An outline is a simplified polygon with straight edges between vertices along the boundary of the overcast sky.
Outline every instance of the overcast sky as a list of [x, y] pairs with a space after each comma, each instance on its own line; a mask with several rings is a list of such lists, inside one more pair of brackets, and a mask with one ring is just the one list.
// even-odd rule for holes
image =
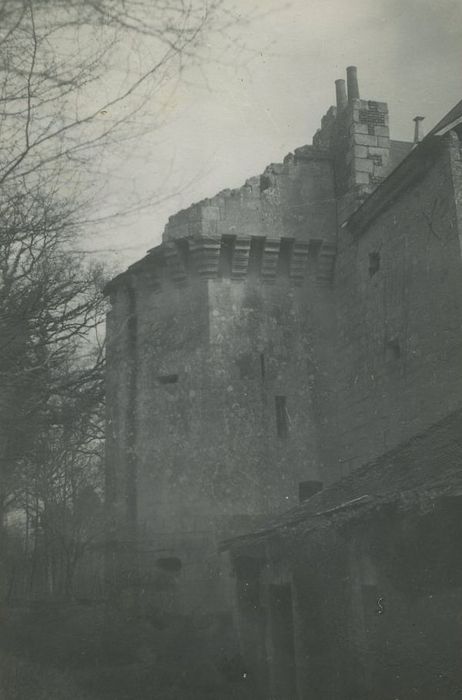
[[[238, 187], [249, 177], [259, 173], [271, 162], [280, 162], [286, 153], [311, 141], [322, 116], [335, 99], [334, 80], [345, 75], [346, 65], [358, 65], [361, 97], [389, 102], [391, 138], [411, 140], [413, 135], [413, 117], [417, 114], [426, 116], [424, 126], [428, 131], [462, 96], [462, 0], [293, 0], [285, 6], [274, 0], [239, 0], [235, 5], [262, 11], [262, 17], [240, 31], [240, 39], [253, 51], [242, 66], [242, 54], [227, 55], [228, 66], [221, 66], [211, 62], [206, 66], [209, 88], [195, 75], [190, 83], [181, 86], [168, 103], [167, 124], [133, 148], [118, 166], [119, 185], [128, 189], [157, 189], [170, 197], [154, 211], [146, 212], [95, 234], [91, 242], [92, 248], [117, 248], [116, 265], [121, 268], [141, 257], [147, 249], [158, 244], [169, 215], [226, 187]], [[213, 39], [211, 55], [219, 57], [219, 39]]]

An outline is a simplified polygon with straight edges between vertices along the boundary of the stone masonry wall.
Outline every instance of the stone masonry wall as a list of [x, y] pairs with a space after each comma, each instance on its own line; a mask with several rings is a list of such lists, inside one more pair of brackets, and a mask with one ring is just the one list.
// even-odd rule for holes
[[332, 386], [336, 394], [337, 417], [332, 426], [333, 440], [337, 439], [337, 451], [344, 473], [390, 449], [429, 426], [460, 405], [462, 386], [460, 359], [462, 351], [462, 272], [458, 222], [454, 201], [454, 166], [460, 191], [460, 161], [454, 162], [447, 142], [433, 149], [433, 162], [415, 172], [419, 178], [394, 194], [393, 199], [362, 231], [344, 230], [340, 233], [334, 290], [336, 301], [336, 371]]
[[189, 237], [216, 237], [222, 235], [286, 237], [307, 241], [312, 239], [334, 241], [336, 232], [335, 201], [333, 167], [329, 152], [324, 149], [305, 146], [288, 155], [282, 164], [271, 164], [260, 177], [250, 178], [241, 189], [225, 190], [214, 197], [195, 204], [171, 217], [164, 233], [164, 241]]
[[[142, 568], [164, 558], [180, 559], [183, 569], [174, 586], [184, 589], [183, 605], [201, 607], [205, 598], [211, 606], [220, 607], [217, 549], [219, 538], [249, 528], [252, 517], [279, 511], [298, 503], [299, 482], [326, 479], [318, 428], [322, 422], [323, 381], [318, 370], [325, 357], [319, 346], [320, 331], [311, 310], [316, 305], [321, 320], [333, 316], [315, 303], [328, 295], [334, 257], [332, 247], [291, 240], [232, 237], [217, 239], [195, 239], [187, 251], [180, 241], [165, 243], [132, 268], [129, 285], [117, 285], [110, 323], [110, 370], [108, 380], [110, 410], [107, 472], [115, 479], [110, 491], [118, 517], [118, 540], [129, 542], [130, 521], [127, 492], [130, 483], [136, 483], [137, 538], [144, 553]], [[135, 348], [129, 331], [136, 327]]]

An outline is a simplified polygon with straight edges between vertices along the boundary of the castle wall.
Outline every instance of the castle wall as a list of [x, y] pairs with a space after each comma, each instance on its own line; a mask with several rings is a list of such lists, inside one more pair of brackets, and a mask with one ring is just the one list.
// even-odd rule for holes
[[128, 545], [136, 540], [144, 569], [153, 568], [142, 587], [162, 591], [171, 606], [177, 605], [172, 591], [182, 590], [191, 607], [222, 606], [216, 553], [219, 540], [252, 528], [254, 518], [278, 512], [298, 503], [299, 486], [327, 485], [434, 423], [458, 406], [462, 390], [460, 373], [462, 281], [460, 232], [462, 169], [458, 139], [434, 139], [420, 145], [394, 174], [388, 176], [411, 145], [389, 141], [387, 104], [362, 99], [357, 92], [328, 110], [311, 145], [298, 149], [237, 190], [226, 190], [171, 217], [161, 245], [108, 285], [114, 303], [108, 323], [108, 491], [113, 539]]
[[[324, 411], [320, 410], [319, 362], [325, 359], [319, 347], [319, 329], [324, 327], [313, 315], [313, 309], [321, 310], [332, 273], [333, 249], [327, 245], [312, 245], [288, 239], [223, 238], [194, 240], [186, 250], [182, 242], [165, 243], [140, 262], [116, 289], [109, 322], [108, 401], [110, 408], [107, 452], [109, 497], [117, 526], [114, 538], [129, 545], [136, 539], [140, 546], [137, 564], [143, 572], [143, 590], [163, 584], [176, 592], [167, 606], [178, 607], [177, 594], [187, 607], [221, 606], [216, 545], [221, 538], [250, 528], [253, 518], [282, 510], [298, 503], [300, 482], [325, 480], [324, 456], [319, 444], [318, 424]], [[166, 583], [158, 584], [159, 572], [166, 560], [177, 562], [179, 568]], [[122, 568], [127, 571], [133, 563], [126, 560]]]
[[200, 202], [170, 218], [164, 233], [164, 241], [191, 237], [230, 235], [249, 236], [266, 236], [272, 238], [286, 237], [301, 240], [322, 240], [335, 241], [336, 231], [336, 220], [333, 163], [329, 150], [305, 146], [288, 155], [282, 164], [276, 163], [269, 165], [261, 176], [250, 178], [241, 189], [225, 190], [214, 197]]
[[460, 404], [462, 381], [460, 362], [462, 351], [462, 272], [458, 222], [454, 200], [455, 177], [459, 177], [461, 163], [453, 157], [460, 151], [439, 142], [426, 149], [426, 166], [414, 167], [414, 179], [404, 173], [384, 210], [374, 214], [371, 221], [364, 223], [360, 216], [353, 217], [352, 226], [340, 232], [334, 289], [336, 300], [337, 337], [335, 381], [337, 416], [332, 432], [337, 438], [337, 452], [345, 473], [388, 450], [437, 421]]

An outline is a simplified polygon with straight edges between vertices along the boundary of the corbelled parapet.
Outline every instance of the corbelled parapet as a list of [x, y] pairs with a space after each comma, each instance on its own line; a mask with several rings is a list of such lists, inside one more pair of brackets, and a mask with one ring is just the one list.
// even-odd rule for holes
[[194, 280], [225, 279], [240, 281], [249, 277], [267, 284], [274, 284], [279, 278], [299, 287], [309, 276], [321, 285], [331, 282], [335, 257], [335, 244], [317, 240], [301, 241], [291, 238], [246, 237], [225, 235], [217, 238], [199, 237], [192, 237], [165, 242], [152, 250], [145, 257], [109, 283], [106, 289], [106, 294], [111, 294], [115, 289], [133, 276], [142, 275], [152, 289], [159, 291], [165, 286], [183, 287]]

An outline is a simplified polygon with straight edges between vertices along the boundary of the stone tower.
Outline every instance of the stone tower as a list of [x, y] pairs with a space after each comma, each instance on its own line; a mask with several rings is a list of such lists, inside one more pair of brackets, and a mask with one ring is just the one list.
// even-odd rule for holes
[[223, 609], [216, 551], [219, 539], [246, 530], [256, 518], [288, 508], [339, 476], [331, 439], [336, 427], [329, 424], [330, 408], [335, 399], [331, 385], [334, 321], [332, 288], [339, 224], [385, 176], [392, 163], [386, 103], [360, 100], [355, 68], [348, 68], [348, 95], [344, 81], [337, 81], [337, 106], [329, 109], [311, 146], [301, 147], [236, 190], [226, 190], [171, 217], [160, 245], [107, 285], [112, 307], [108, 319], [107, 392], [108, 400], [107, 477], [113, 577], [120, 589], [143, 589], [143, 595], [159, 596], [186, 611]]

